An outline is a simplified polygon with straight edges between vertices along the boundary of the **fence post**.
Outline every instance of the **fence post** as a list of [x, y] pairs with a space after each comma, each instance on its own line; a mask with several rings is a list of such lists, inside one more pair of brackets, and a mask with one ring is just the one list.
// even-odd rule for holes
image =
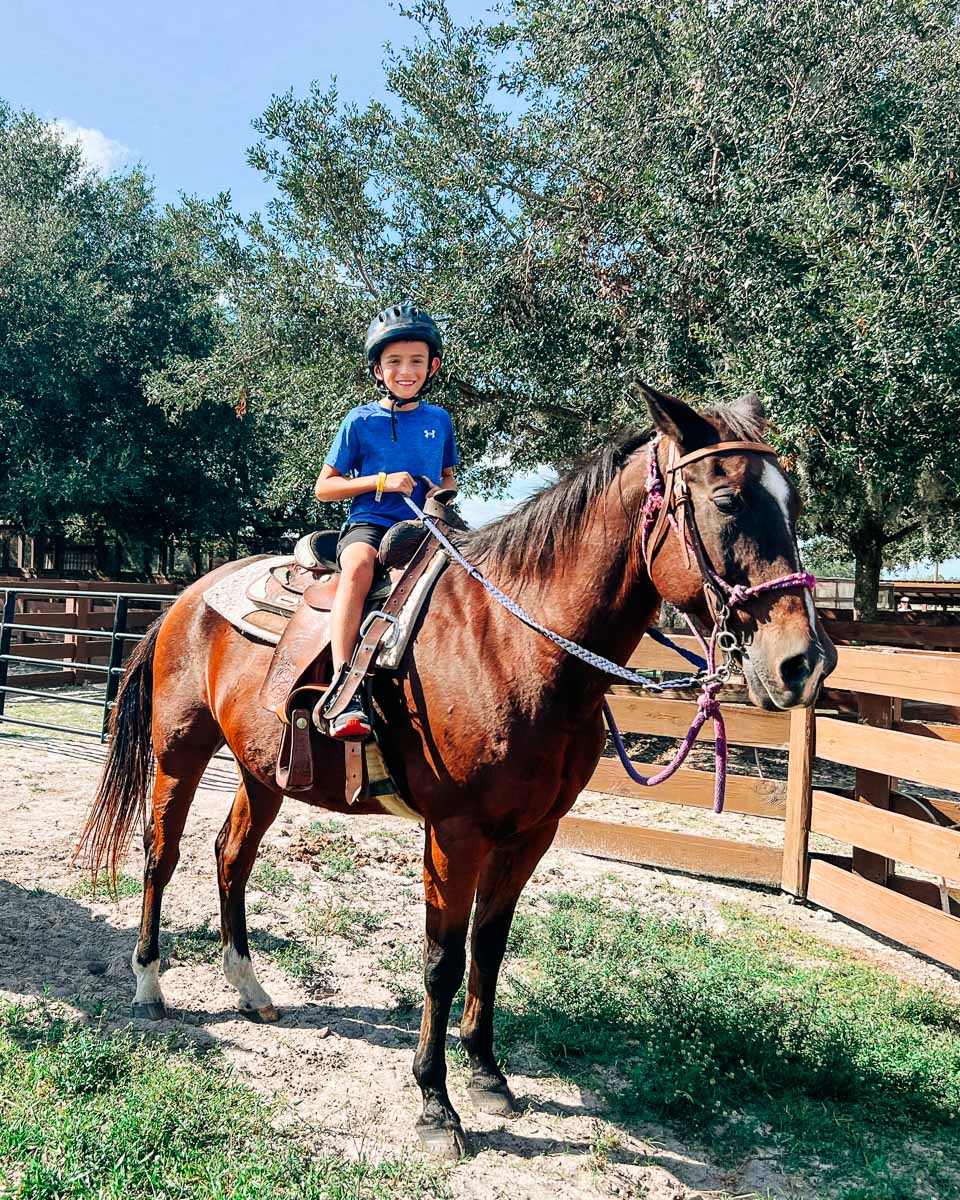
[[[855, 801], [884, 809], [889, 809], [891, 792], [896, 782], [889, 776], [857, 768], [855, 775], [854, 796]], [[854, 846], [852, 850], [852, 869], [859, 876], [879, 885], [886, 886], [893, 871], [893, 861], [883, 855]], [[886, 729], [891, 728], [895, 715], [895, 701], [887, 696], [867, 694], [857, 694], [859, 722], [874, 727]]]
[[117, 635], [127, 633], [128, 597], [120, 594], [116, 601], [108, 664], [109, 670], [107, 674], [101, 733], [101, 741], [105, 742], [108, 735], [111, 714], [119, 688], [121, 677], [120, 668], [122, 664], [125, 639]]
[[6, 656], [10, 654], [17, 600], [17, 592], [13, 589], [6, 589], [2, 618], [0, 622], [0, 717], [4, 713], [6, 693], [3, 689], [7, 686], [9, 663]]
[[[78, 668], [90, 660], [90, 643], [92, 639], [82, 636], [78, 631], [90, 628], [91, 598], [68, 596], [65, 600], [65, 618], [74, 617], [77, 633], [64, 635], [64, 642], [73, 646], [72, 661], [75, 665], [74, 676], [74, 683], [79, 684], [85, 681], [87, 675]], [[71, 624], [67, 618], [65, 624]]]
[[783, 859], [781, 887], [783, 891], [800, 899], [806, 898], [809, 866], [808, 848], [812, 803], [812, 773], [815, 754], [815, 708], [793, 709], [791, 716]]

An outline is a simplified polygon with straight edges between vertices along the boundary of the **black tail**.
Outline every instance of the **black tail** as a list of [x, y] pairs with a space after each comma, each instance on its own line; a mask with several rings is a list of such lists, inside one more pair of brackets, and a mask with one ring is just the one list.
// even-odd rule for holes
[[78, 842], [74, 860], [82, 855], [95, 884], [101, 867], [107, 863], [111, 890], [115, 892], [117, 870], [126, 852], [138, 815], [142, 825], [154, 773], [152, 734], [153, 661], [157, 637], [163, 617], [161, 616], [150, 627], [129, 658], [110, 721], [110, 745], [97, 792]]

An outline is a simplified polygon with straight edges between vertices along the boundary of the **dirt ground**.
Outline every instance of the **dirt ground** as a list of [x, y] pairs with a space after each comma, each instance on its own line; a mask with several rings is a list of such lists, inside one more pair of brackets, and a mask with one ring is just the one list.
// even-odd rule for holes
[[[248, 893], [251, 929], [279, 938], [302, 939], [307, 919], [336, 930], [338, 912], [374, 911], [380, 924], [352, 941], [333, 932], [327, 937], [318, 981], [302, 984], [262, 952], [255, 959], [261, 981], [282, 1012], [278, 1025], [254, 1025], [240, 1018], [213, 952], [203, 961], [182, 961], [168, 953], [161, 979], [171, 1018], [159, 1024], [132, 1022], [134, 1028], [171, 1029], [220, 1045], [248, 1084], [281, 1103], [281, 1113], [307, 1141], [328, 1151], [374, 1157], [419, 1152], [414, 1128], [420, 1099], [411, 1074], [417, 1012], [407, 1022], [396, 1018], [399, 983], [418, 991], [416, 952], [422, 925], [420, 830], [393, 818], [334, 818], [289, 799], [263, 845], [266, 862]], [[4, 786], [0, 823], [0, 995], [26, 1000], [46, 994], [124, 1026], [134, 985], [129, 965], [141, 906], [139, 894], [113, 901], [82, 897], [82, 878], [69, 856], [100, 769], [102, 747], [65, 738], [29, 740], [6, 731], [0, 735], [0, 771]], [[534, 1059], [511, 1059], [511, 1084], [524, 1110], [511, 1120], [482, 1116], [467, 1102], [465, 1070], [453, 1055], [450, 1088], [477, 1153], [449, 1172], [448, 1183], [457, 1199], [639, 1196], [657, 1200], [703, 1197], [797, 1197], [797, 1183], [760, 1155], [731, 1174], [657, 1127], [611, 1131], [596, 1098], [543, 1072]], [[664, 914], [698, 917], [714, 929], [725, 927], [720, 905], [731, 900], [861, 954], [900, 976], [960, 996], [958, 976], [813, 909], [792, 905], [774, 892], [717, 883], [552, 850], [540, 866], [527, 893], [615, 887], [624, 898]], [[216, 929], [217, 897], [212, 843], [232, 800], [231, 765], [219, 762], [196, 797], [184, 838], [181, 861], [164, 903], [168, 947], [178, 931]], [[320, 817], [331, 837], [348, 835], [355, 868], [340, 876], [309, 852], [308, 825]], [[681, 826], [736, 837], [740, 820], [686, 810]], [[641, 809], [622, 800], [585, 795], [574, 813], [618, 817]], [[748, 836], [779, 834], [779, 822], [752, 821]], [[135, 847], [124, 870], [139, 878], [142, 853]], [[647, 817], [672, 806], [642, 807]]]

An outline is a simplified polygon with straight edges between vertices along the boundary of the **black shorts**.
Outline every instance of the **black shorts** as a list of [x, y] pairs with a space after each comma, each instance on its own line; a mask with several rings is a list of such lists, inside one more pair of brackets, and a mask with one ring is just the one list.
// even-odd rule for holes
[[372, 546], [376, 551], [390, 527], [370, 522], [356, 522], [350, 524], [342, 531], [337, 544], [336, 554], [338, 567], [340, 563], [340, 558], [344, 548], [349, 545], [359, 543]]

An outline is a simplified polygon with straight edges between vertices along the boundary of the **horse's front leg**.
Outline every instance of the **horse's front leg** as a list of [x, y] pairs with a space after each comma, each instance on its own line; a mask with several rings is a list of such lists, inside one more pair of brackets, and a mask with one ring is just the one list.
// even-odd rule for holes
[[508, 1115], [516, 1110], [514, 1098], [494, 1055], [493, 1020], [497, 982], [516, 905], [523, 888], [555, 836], [558, 823], [552, 822], [495, 847], [484, 862], [479, 879], [476, 910], [473, 926], [471, 964], [466, 1001], [461, 1026], [461, 1039], [470, 1061], [472, 1073], [469, 1095], [472, 1102], [480, 1111], [493, 1115]]
[[423, 1111], [416, 1127], [424, 1148], [454, 1162], [470, 1150], [467, 1139], [447, 1091], [445, 1045], [451, 1004], [464, 976], [466, 933], [482, 860], [488, 847], [475, 828], [458, 821], [454, 829], [427, 827], [424, 862], [426, 909], [426, 928], [424, 950], [424, 973], [425, 995], [420, 1034], [413, 1070], [423, 1096]]

